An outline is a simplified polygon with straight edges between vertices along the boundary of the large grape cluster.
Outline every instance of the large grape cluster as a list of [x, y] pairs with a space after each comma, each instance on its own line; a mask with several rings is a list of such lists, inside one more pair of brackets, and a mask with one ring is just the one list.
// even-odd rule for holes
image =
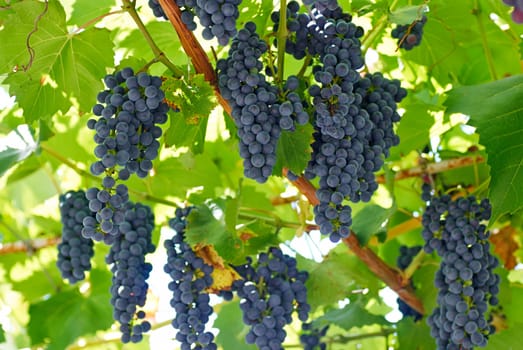
[[326, 343], [321, 341], [321, 338], [325, 336], [328, 330], [329, 326], [319, 327], [315, 327], [313, 323], [302, 323], [302, 333], [300, 336], [300, 342], [303, 346], [303, 350], [326, 350]]
[[84, 191], [70, 191], [59, 196], [59, 207], [61, 216], [62, 230], [61, 241], [58, 246], [58, 255], [57, 266], [61, 273], [62, 279], [68, 279], [71, 284], [85, 279], [85, 273], [91, 269], [91, 258], [94, 254], [93, 243], [91, 239], [83, 237], [81, 233], [84, 224], [82, 224], [84, 217], [94, 217], [94, 213], [89, 210], [88, 203]]
[[399, 25], [394, 28], [391, 33], [392, 37], [398, 39], [398, 46], [406, 50], [410, 50], [416, 46], [420, 45], [422, 39], [423, 33], [423, 29], [427, 20], [427, 18], [424, 14], [420, 20], [416, 20], [413, 24], [403, 25]]
[[[470, 349], [476, 346], [485, 346], [494, 328], [490, 325], [486, 316], [488, 305], [497, 305], [500, 277], [492, 272], [498, 264], [498, 260], [490, 253], [489, 234], [483, 221], [490, 219], [491, 207], [488, 200], [478, 201], [474, 196], [462, 197], [454, 200], [448, 194], [440, 197], [432, 196], [422, 219], [423, 229], [422, 234], [426, 242], [424, 249], [428, 252], [436, 250], [442, 259], [440, 267], [436, 274], [435, 284], [438, 289], [438, 305], [426, 321], [431, 326], [431, 334], [436, 340], [438, 349]], [[430, 185], [424, 184], [424, 198], [429, 197]]]
[[172, 280], [168, 285], [173, 294], [171, 305], [177, 314], [172, 322], [173, 327], [177, 329], [176, 340], [180, 341], [182, 350], [198, 349], [205, 350], [214, 350], [218, 348], [214, 341], [214, 335], [210, 332], [205, 330], [205, 326], [213, 310], [209, 304], [210, 300], [209, 295], [205, 290], [211, 286], [213, 282], [211, 275], [213, 267], [205, 263], [202, 258], [198, 257], [192, 249], [184, 240], [184, 235], [186, 227], [186, 219], [192, 208], [176, 208], [175, 217], [169, 221], [169, 226], [176, 232], [172, 238], [165, 241], [165, 247], [167, 251], [168, 259], [164, 269]]
[[503, 1], [506, 5], [514, 7], [514, 8], [511, 14], [511, 17], [514, 23], [521, 24], [523, 23], [523, 2], [519, 0], [503, 0]]
[[267, 50], [267, 44], [256, 34], [256, 25], [249, 21], [238, 33], [232, 43], [227, 59], [218, 60], [217, 65], [220, 91], [224, 98], [228, 101], [232, 108], [231, 114], [237, 127], [237, 133], [240, 139], [240, 155], [244, 160], [244, 175], [259, 182], [265, 182], [271, 174], [276, 161], [276, 149], [281, 130], [279, 120], [280, 112], [277, 103], [278, 90], [266, 81], [266, 77], [262, 74], [263, 66], [260, 58]]
[[308, 277], [307, 272], [297, 270], [295, 259], [285, 254], [278, 248], [272, 247], [268, 252], [259, 254], [255, 263], [249, 258], [246, 264], [234, 267], [242, 278], [234, 282], [232, 288], [241, 299], [240, 307], [242, 311], [244, 324], [251, 326], [245, 338], [247, 343], [256, 345], [259, 349], [280, 350], [286, 337], [284, 326], [292, 322], [292, 312], [297, 311], [299, 320], [306, 322], [310, 309], [307, 299], [307, 294], [305, 283]]
[[162, 130], [158, 125], [166, 122], [169, 108], [164, 101], [164, 93], [161, 89], [162, 81], [160, 77], [150, 75], [144, 72], [136, 73], [128, 67], [107, 76], [103, 79], [107, 89], [99, 93], [97, 97], [98, 103], [93, 108], [93, 113], [100, 118], [89, 119], [87, 126], [96, 132], [94, 139], [97, 145], [94, 150], [94, 154], [99, 160], [93, 163], [90, 168], [91, 172], [96, 176], [104, 174], [101, 189], [94, 187], [87, 190], [86, 195], [89, 201], [89, 208], [97, 214], [94, 220], [88, 217], [84, 222], [83, 235], [98, 241], [102, 240], [110, 244], [119, 233], [118, 226], [122, 221], [122, 211], [128, 199], [128, 190], [126, 185], [116, 182], [127, 180], [133, 173], [142, 178], [147, 176], [153, 165], [152, 161], [158, 156], [160, 145], [158, 139], [162, 134]]
[[154, 251], [156, 247], [152, 244], [151, 237], [154, 226], [154, 216], [149, 206], [138, 203], [127, 202], [124, 206], [124, 218], [120, 226], [121, 234], [114, 241], [106, 258], [106, 263], [111, 265], [112, 276], [112, 285], [110, 289], [113, 308], [113, 318], [120, 323], [121, 339], [124, 343], [141, 341], [144, 333], [151, 329], [150, 322], [141, 320], [145, 317], [145, 312], [137, 309], [145, 305], [148, 288], [147, 279], [152, 269], [152, 265], [145, 261], [145, 255]]
[[[396, 261], [396, 265], [399, 269], [404, 270], [410, 265], [415, 256], [419, 253], [423, 246], [415, 246], [409, 247], [401, 245], [399, 251], [399, 255]], [[404, 317], [413, 317], [415, 321], [421, 320], [422, 315], [412, 308], [400, 298], [397, 298], [398, 307], [400, 311]], [[414, 287], [411, 280], [411, 285], [414, 289]]]

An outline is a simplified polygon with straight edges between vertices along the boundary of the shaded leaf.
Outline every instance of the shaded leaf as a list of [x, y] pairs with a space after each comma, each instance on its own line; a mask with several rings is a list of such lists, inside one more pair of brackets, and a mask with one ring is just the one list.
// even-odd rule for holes
[[521, 99], [521, 90], [523, 86], [523, 74], [480, 85], [461, 87], [452, 90], [448, 93], [449, 97], [445, 103], [448, 113], [463, 113], [470, 116], [470, 124], [476, 127], [480, 137], [480, 142], [486, 147], [486, 151], [489, 157], [487, 161], [491, 169], [491, 177], [489, 197], [491, 201], [493, 210], [492, 217], [494, 221], [501, 215], [505, 213], [511, 213], [523, 207], [523, 195], [521, 191], [521, 183], [523, 183], [523, 125], [523, 99]]
[[311, 147], [313, 128], [309, 123], [303, 126], [297, 125], [295, 131], [282, 131], [277, 146], [277, 160], [273, 170], [273, 175], [281, 176], [283, 168], [287, 168], [296, 174], [301, 174], [307, 165], [312, 151]]
[[352, 302], [340, 309], [329, 311], [319, 318], [317, 322], [332, 323], [346, 330], [356, 327], [361, 327], [376, 324], [385, 326], [390, 324], [383, 316], [372, 314], [367, 310], [358, 302]]
[[257, 349], [255, 345], [246, 344], [245, 337], [249, 329], [242, 321], [242, 314], [239, 305], [239, 303], [237, 300], [230, 302], [221, 305], [214, 323], [214, 327], [220, 330], [216, 338], [217, 344], [221, 345], [223, 349], [232, 349], [253, 350]]
[[372, 236], [381, 232], [385, 231], [385, 224], [389, 217], [394, 213], [395, 209], [394, 207], [388, 208], [384, 208], [378, 205], [370, 204], [359, 210], [353, 218], [352, 230], [356, 233], [358, 240], [362, 246], [366, 245]]
[[19, 126], [17, 129], [10, 132], [5, 139], [0, 142], [0, 176], [2, 176], [9, 168], [28, 157], [37, 149], [37, 145], [34, 139], [34, 131], [25, 124]]

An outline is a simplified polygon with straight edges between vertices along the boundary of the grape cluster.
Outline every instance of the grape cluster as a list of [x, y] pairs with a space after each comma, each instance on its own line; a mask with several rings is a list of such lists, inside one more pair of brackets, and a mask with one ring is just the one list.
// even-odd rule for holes
[[96, 176], [104, 174], [101, 190], [95, 187], [86, 190], [86, 196], [89, 201], [89, 208], [97, 214], [95, 219], [85, 218], [83, 234], [97, 241], [104, 241], [109, 244], [120, 234], [118, 226], [122, 221], [122, 211], [128, 199], [128, 190], [126, 185], [115, 183], [128, 179], [133, 173], [142, 178], [147, 176], [153, 165], [152, 161], [158, 156], [160, 145], [158, 139], [162, 134], [162, 130], [158, 124], [164, 124], [167, 120], [168, 105], [164, 101], [164, 93], [161, 89], [162, 81], [160, 77], [150, 75], [144, 72], [136, 73], [128, 67], [107, 76], [103, 79], [107, 89], [99, 93], [97, 97], [98, 103], [93, 108], [93, 113], [100, 118], [89, 119], [87, 126], [96, 132], [94, 139], [97, 144], [94, 150], [94, 154], [99, 160], [93, 163], [90, 168], [91, 172]]
[[251, 328], [245, 338], [247, 343], [256, 345], [259, 349], [280, 350], [286, 336], [284, 326], [292, 322], [292, 312], [297, 311], [299, 320], [306, 322], [310, 309], [307, 299], [307, 294], [305, 283], [308, 277], [308, 272], [297, 270], [295, 259], [283, 253], [279, 248], [271, 247], [267, 253], [260, 253], [255, 264], [249, 257], [246, 264], [234, 267], [242, 278], [233, 283], [233, 289], [241, 299], [240, 307], [243, 315], [243, 322]]
[[[411, 263], [413, 259], [419, 252], [422, 248], [422, 246], [416, 246], [410, 247], [404, 246], [400, 246], [399, 250], [400, 254], [397, 259], [396, 264], [397, 267], [402, 270], [406, 269]], [[421, 320], [422, 315], [412, 308], [400, 298], [397, 298], [398, 307], [400, 311], [404, 317], [413, 317], [415, 321]], [[411, 285], [414, 289], [414, 287], [411, 280]]]
[[211, 332], [205, 331], [205, 326], [214, 310], [209, 304], [210, 300], [209, 295], [205, 290], [211, 286], [213, 282], [211, 275], [213, 267], [205, 263], [202, 258], [198, 257], [192, 249], [184, 240], [184, 235], [186, 227], [186, 219], [193, 208], [176, 208], [175, 217], [169, 221], [169, 226], [176, 232], [172, 238], [165, 241], [168, 258], [164, 270], [173, 279], [169, 284], [169, 288], [173, 293], [171, 304], [177, 314], [172, 322], [173, 327], [177, 329], [176, 339], [180, 342], [182, 350], [198, 349], [205, 350], [214, 350], [218, 348], [214, 341], [214, 336]]
[[398, 39], [398, 46], [406, 50], [410, 50], [421, 43], [422, 38], [423, 34], [423, 29], [427, 20], [427, 18], [424, 14], [420, 20], [416, 20], [413, 24], [407, 25], [399, 25], [394, 28], [391, 33], [392, 37]]
[[311, 323], [302, 323], [302, 333], [300, 336], [300, 342], [303, 346], [304, 350], [326, 350], [326, 343], [321, 342], [321, 338], [325, 336], [327, 332], [329, 327], [328, 325], [321, 328], [316, 327]]
[[[204, 28], [202, 33], [203, 39], [210, 40], [215, 37], [220, 45], [224, 46], [228, 44], [229, 40], [237, 33], [236, 22], [239, 16], [239, 12], [238, 8], [242, 0], [175, 0], [176, 4], [180, 7], [181, 13], [181, 20], [186, 25], [189, 30], [194, 31], [197, 25], [193, 18], [198, 17], [200, 23]], [[164, 17], [163, 11], [161, 12], [157, 10], [157, 0], [150, 0], [149, 4], [156, 17]]]
[[58, 255], [57, 266], [61, 273], [62, 279], [68, 279], [71, 284], [85, 279], [85, 273], [91, 269], [91, 264], [90, 259], [94, 255], [93, 242], [91, 239], [83, 237], [81, 233], [83, 227], [82, 222], [84, 218], [88, 216], [92, 217], [95, 215], [88, 209], [88, 201], [86, 200], [84, 191], [70, 191], [59, 196], [59, 207], [61, 216], [62, 228], [62, 240], [58, 247]]
[[[436, 274], [435, 284], [438, 289], [438, 305], [426, 321], [431, 326], [431, 334], [436, 340], [438, 349], [470, 349], [476, 346], [485, 346], [494, 328], [489, 324], [486, 314], [489, 305], [497, 305], [500, 277], [492, 272], [498, 264], [498, 260], [490, 252], [489, 233], [482, 222], [490, 218], [491, 208], [489, 201], [485, 199], [479, 202], [474, 196], [464, 197], [453, 200], [448, 194], [440, 197], [432, 196], [422, 219], [423, 229], [422, 234], [426, 242], [424, 249], [428, 252], [436, 250], [442, 259], [440, 267]], [[429, 196], [430, 186], [425, 184], [423, 189], [425, 198]]]
[[503, 3], [514, 8], [511, 14], [511, 17], [514, 23], [521, 24], [523, 23], [523, 1], [519, 0], [503, 0]]
[[145, 255], [154, 252], [155, 248], [151, 240], [154, 227], [154, 216], [149, 206], [138, 203], [127, 202], [124, 206], [123, 215], [123, 221], [120, 225], [121, 234], [114, 241], [106, 258], [106, 263], [111, 265], [112, 279], [112, 285], [110, 289], [113, 308], [113, 318], [120, 323], [121, 339], [123, 343], [131, 342], [135, 343], [141, 341], [144, 333], [150, 330], [151, 326], [148, 321], [142, 321], [145, 316], [145, 312], [137, 309], [145, 305], [148, 288], [147, 279], [152, 269], [152, 265], [145, 261]]
[[239, 139], [240, 156], [244, 159], [244, 175], [259, 182], [265, 182], [271, 174], [276, 161], [276, 149], [281, 130], [278, 119], [280, 115], [280, 107], [286, 114], [295, 112], [293, 103], [292, 109], [277, 104], [278, 89], [267, 82], [265, 77], [262, 73], [263, 65], [260, 58], [267, 50], [267, 45], [260, 38], [256, 32], [255, 23], [249, 22], [241, 29], [233, 40], [227, 59], [219, 60], [217, 64], [218, 74], [218, 81], [221, 93], [231, 106], [232, 110], [231, 114], [237, 127], [237, 132]]
[[[318, 3], [312, 6], [308, 12], [304, 13], [299, 13], [300, 6], [297, 1], [290, 1], [287, 5], [286, 17], [288, 34], [286, 40], [285, 47], [285, 51], [298, 60], [302, 59], [309, 54], [313, 56], [317, 56], [323, 53], [326, 43], [336, 35], [333, 25], [335, 20], [342, 20], [346, 22], [351, 22], [352, 17], [342, 11], [338, 5], [336, 0], [332, 0], [332, 5], [328, 5], [332, 10], [324, 6], [317, 7]], [[279, 30], [280, 12], [276, 11], [271, 14], [271, 20], [274, 22], [273, 29], [274, 34]], [[274, 39], [274, 46], [278, 45], [277, 39]]]
[[[393, 129], [393, 124], [401, 119], [397, 111], [397, 103], [406, 96], [406, 91], [400, 87], [399, 81], [386, 79], [379, 72], [360, 78], [350, 84], [350, 93], [345, 94], [350, 97], [350, 101], [339, 105], [344, 117], [335, 116], [331, 119], [341, 120], [335, 131], [327, 133], [318, 124], [318, 120], [328, 120], [329, 116], [321, 119], [316, 111], [316, 130], [314, 134], [313, 153], [305, 174], [307, 178], [320, 177], [319, 188], [316, 193], [320, 203], [314, 209], [316, 222], [323, 234], [329, 234], [332, 241], [336, 242], [341, 238], [347, 237], [350, 232], [349, 228], [352, 222], [350, 206], [341, 203], [348, 198], [351, 202], [368, 201], [378, 186], [374, 174], [384, 163], [383, 157], [389, 156], [389, 148], [400, 141]], [[326, 111], [332, 111], [330, 104]]]

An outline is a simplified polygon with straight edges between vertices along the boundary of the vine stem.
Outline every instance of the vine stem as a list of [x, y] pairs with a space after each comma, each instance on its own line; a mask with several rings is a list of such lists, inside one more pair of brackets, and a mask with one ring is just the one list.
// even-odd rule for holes
[[[431, 163], [426, 165], [405, 169], [400, 170], [395, 173], [394, 180], [401, 180], [407, 178], [416, 177], [420, 176], [424, 174], [433, 174], [443, 172], [454, 169], [463, 167], [472, 166], [485, 162], [485, 158], [479, 155], [477, 156], [467, 156], [451, 159], [450, 159], [435, 163]], [[379, 183], [385, 183], [386, 181], [384, 174], [376, 177], [376, 181]]]
[[[409, 283], [405, 283], [403, 276], [399, 271], [389, 266], [373, 251], [366, 247], [361, 246], [357, 238], [355, 233], [351, 231], [351, 233], [348, 237], [343, 239], [343, 243], [363, 262], [364, 262], [371, 271], [386, 284], [397, 293], [399, 297], [420, 314], [424, 314], [424, 309], [421, 300], [415, 295], [413, 290]], [[306, 196], [312, 205], [318, 205], [319, 201], [316, 195], [316, 189], [308, 180], [301, 176], [295, 181], [291, 181], [298, 189], [302, 193]]]
[[60, 243], [61, 239], [60, 237], [53, 237], [49, 238], [40, 238], [32, 240], [24, 240], [7, 243], [0, 245], [0, 255], [5, 255], [17, 253], [21, 253], [28, 252], [33, 253], [41, 249], [49, 247], [54, 246]]
[[[52, 157], [56, 159], [73, 170], [81, 176], [89, 178], [97, 181], [101, 181], [98, 177], [83, 169], [82, 169], [75, 163], [44, 144], [40, 144], [40, 148]], [[127, 190], [134, 195], [144, 200], [157, 203], [162, 204], [173, 207], [179, 207], [181, 204], [165, 199], [161, 198], [142, 192], [134, 190], [131, 187]]]
[[277, 60], [277, 73], [278, 81], [282, 84], [284, 77], [284, 62], [286, 42], [287, 37], [288, 33], [287, 28], [287, 7], [286, 0], [280, 0], [279, 19], [279, 24], [277, 36], [278, 43]]
[[154, 54], [155, 58], [171, 70], [175, 77], [182, 77], [184, 73], [181, 69], [175, 66], [165, 55], [156, 44], [154, 40], [145, 26], [143, 22], [139, 16], [136, 10], [134, 1], [126, 0], [122, 0], [122, 10], [126, 11], [132, 18], [138, 27]]
[[486, 32], [482, 16], [482, 12], [479, 0], [475, 0], [474, 4], [474, 8], [472, 13], [476, 18], [478, 25], [483, 48], [487, 62], [487, 63], [492, 80], [497, 80], [498, 78], [495, 68], [493, 56], [490, 48], [488, 44]]

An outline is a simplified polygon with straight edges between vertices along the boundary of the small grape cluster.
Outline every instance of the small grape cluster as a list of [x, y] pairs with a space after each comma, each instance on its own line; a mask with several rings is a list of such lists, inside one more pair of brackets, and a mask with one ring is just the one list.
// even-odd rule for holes
[[328, 325], [321, 328], [319, 327], [315, 327], [313, 323], [302, 323], [302, 333], [300, 336], [300, 342], [303, 346], [304, 350], [326, 350], [326, 343], [322, 342], [321, 338], [325, 336], [327, 332], [329, 327]]
[[260, 349], [280, 350], [286, 337], [284, 326], [292, 322], [292, 312], [297, 311], [299, 319], [304, 322], [308, 319], [310, 306], [307, 302], [307, 292], [305, 284], [309, 274], [305, 271], [298, 271], [295, 259], [283, 253], [279, 248], [271, 247], [267, 253], [260, 253], [255, 264], [249, 257], [246, 264], [234, 267], [241, 277], [233, 283], [232, 288], [241, 299], [240, 307], [243, 315], [243, 322], [251, 328], [245, 338], [247, 343], [254, 344]]
[[85, 218], [83, 235], [98, 241], [102, 240], [109, 244], [120, 234], [118, 226], [122, 221], [122, 211], [129, 198], [127, 186], [123, 184], [116, 184], [117, 181], [125, 181], [134, 173], [140, 178], [146, 177], [153, 166], [152, 161], [158, 156], [160, 145], [158, 139], [162, 134], [162, 129], [158, 124], [166, 123], [169, 107], [164, 101], [164, 93], [161, 89], [162, 78], [142, 72], [135, 74], [133, 70], [128, 67], [107, 76], [103, 79], [107, 89], [99, 93], [97, 97], [98, 103], [93, 108], [93, 113], [101, 118], [88, 120], [87, 126], [96, 132], [94, 139], [97, 145], [94, 150], [94, 154], [99, 160], [93, 163], [90, 168], [91, 172], [96, 176], [106, 174], [102, 180], [102, 190], [95, 187], [86, 190], [86, 196], [89, 201], [89, 208], [97, 214], [95, 220]]
[[519, 0], [503, 0], [503, 4], [504, 3], [509, 6], [514, 7], [513, 12], [512, 10], [511, 17], [513, 22], [519, 24], [523, 24], [523, 2]]
[[410, 50], [419, 45], [420, 45], [422, 39], [423, 33], [423, 29], [427, 21], [427, 18], [424, 14], [420, 20], [416, 20], [413, 24], [405, 25], [399, 25], [394, 28], [391, 33], [392, 37], [398, 39], [398, 46], [406, 50]]
[[479, 202], [474, 196], [462, 197], [454, 200], [448, 195], [436, 196], [430, 194], [430, 185], [423, 184], [423, 197], [430, 200], [422, 219], [423, 229], [422, 234], [426, 242], [424, 249], [429, 253], [436, 250], [442, 259], [440, 267], [436, 274], [435, 284], [438, 289], [438, 305], [426, 321], [431, 326], [431, 334], [436, 340], [438, 349], [471, 349], [475, 346], [486, 346], [489, 335], [495, 331], [485, 316], [489, 305], [497, 305], [500, 279], [492, 270], [498, 265], [498, 259], [491, 254], [488, 238], [490, 234], [482, 222], [489, 219], [491, 214], [491, 207], [487, 198]]
[[[202, 32], [203, 39], [210, 40], [216, 37], [220, 45], [224, 46], [228, 44], [229, 40], [237, 33], [236, 22], [239, 16], [239, 6], [242, 0], [175, 0], [176, 5], [181, 9], [181, 20], [186, 25], [189, 30], [194, 31], [197, 27], [195, 20], [195, 15], [199, 20], [200, 23], [204, 28]], [[160, 5], [158, 0], [149, 0], [149, 5], [154, 15], [159, 18], [167, 18]]]
[[148, 4], [152, 11], [154, 16], [158, 18], [161, 18], [168, 19], [159, 2], [159, 0], [149, 0], [148, 3]]
[[85, 273], [91, 269], [91, 259], [94, 254], [93, 243], [91, 239], [83, 237], [81, 233], [84, 224], [82, 224], [84, 217], [94, 217], [94, 213], [89, 210], [88, 203], [84, 191], [69, 191], [59, 196], [59, 205], [62, 227], [61, 241], [58, 246], [58, 255], [57, 266], [61, 273], [62, 278], [68, 280], [71, 284], [85, 279]]
[[[406, 269], [411, 263], [414, 258], [421, 250], [423, 246], [416, 246], [408, 247], [401, 245], [399, 251], [399, 255], [396, 262], [397, 267], [402, 270]], [[415, 321], [421, 320], [422, 315], [412, 308], [400, 298], [397, 298], [398, 307], [400, 311], [404, 317], [413, 317]], [[411, 280], [411, 285], [414, 289], [414, 287]]]
[[[276, 160], [276, 149], [281, 131], [278, 119], [280, 115], [277, 100], [278, 89], [267, 82], [265, 77], [262, 73], [263, 65], [260, 58], [267, 50], [267, 44], [256, 34], [256, 25], [251, 22], [247, 22], [234, 38], [227, 57], [217, 62], [219, 88], [223, 97], [228, 101], [232, 108], [231, 114], [237, 127], [237, 133], [240, 139], [240, 155], [244, 160], [244, 175], [261, 183], [265, 182], [272, 173]], [[282, 108], [287, 115], [286, 106]], [[289, 113], [293, 114], [294, 109]]]
[[172, 238], [165, 241], [165, 246], [168, 258], [164, 270], [173, 279], [168, 285], [173, 294], [171, 305], [177, 314], [172, 322], [173, 327], [177, 329], [176, 340], [180, 341], [182, 350], [198, 349], [205, 350], [216, 350], [217, 346], [214, 341], [214, 336], [211, 332], [205, 331], [205, 326], [213, 310], [209, 303], [210, 299], [206, 289], [212, 285], [213, 281], [211, 275], [213, 267], [205, 263], [202, 258], [198, 257], [189, 245], [184, 240], [187, 218], [193, 207], [186, 208], [176, 208], [175, 217], [169, 221], [169, 226], [176, 232]]
[[114, 241], [106, 258], [106, 263], [111, 265], [112, 279], [112, 284], [110, 288], [114, 319], [120, 323], [121, 339], [123, 343], [131, 342], [135, 343], [141, 341], [144, 333], [150, 330], [151, 326], [148, 321], [141, 321], [145, 316], [145, 312], [137, 309], [145, 305], [148, 288], [147, 279], [152, 269], [152, 265], [145, 261], [145, 255], [154, 252], [155, 247], [152, 241], [152, 232], [154, 228], [154, 216], [150, 208], [146, 205], [129, 201], [124, 205], [123, 216], [123, 221], [120, 225], [121, 234]]

